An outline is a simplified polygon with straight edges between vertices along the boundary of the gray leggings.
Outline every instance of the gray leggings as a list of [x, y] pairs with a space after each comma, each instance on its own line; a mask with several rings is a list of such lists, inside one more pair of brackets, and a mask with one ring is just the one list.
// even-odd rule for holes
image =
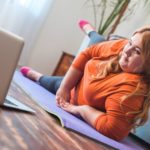
[[106, 41], [105, 37], [104, 36], [99, 34], [95, 31], [93, 31], [88, 34], [88, 35], [90, 39], [88, 46], [98, 43], [105, 41]]
[[54, 94], [56, 94], [57, 91], [60, 86], [61, 82], [63, 78], [64, 77], [58, 76], [47, 76], [46, 75], [42, 76], [39, 80], [39, 84], [43, 87], [49, 91]]

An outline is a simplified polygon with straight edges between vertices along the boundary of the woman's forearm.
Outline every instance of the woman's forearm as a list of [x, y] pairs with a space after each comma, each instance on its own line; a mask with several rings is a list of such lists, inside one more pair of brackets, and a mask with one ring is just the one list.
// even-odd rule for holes
[[105, 114], [105, 113], [94, 108], [90, 106], [86, 105], [82, 106], [76, 106], [78, 107], [82, 107], [80, 108], [79, 108], [78, 113], [79, 111], [80, 116], [88, 123], [92, 126], [94, 127], [95, 126], [95, 122], [97, 118], [101, 115]]
[[78, 82], [81, 78], [83, 74], [81, 71], [73, 67], [70, 67], [63, 80], [60, 86], [60, 88], [65, 88], [69, 90], [71, 90]]
[[82, 75], [82, 72], [81, 71], [76, 69], [77, 68], [70, 67], [62, 82], [61, 83], [60, 87], [59, 88], [56, 93], [56, 102], [58, 106], [60, 106], [62, 102], [68, 101], [67, 102], [70, 100], [71, 92], [72, 89], [75, 85], [76, 87], [77, 82], [81, 79]]
[[61, 103], [60, 107], [65, 110], [75, 115], [80, 116], [89, 124], [94, 127], [95, 127], [95, 122], [98, 117], [104, 114], [105, 114], [105, 113], [90, 106], [86, 105], [82, 105], [78, 106], [71, 104], [67, 102], [62, 102], [64, 103]]

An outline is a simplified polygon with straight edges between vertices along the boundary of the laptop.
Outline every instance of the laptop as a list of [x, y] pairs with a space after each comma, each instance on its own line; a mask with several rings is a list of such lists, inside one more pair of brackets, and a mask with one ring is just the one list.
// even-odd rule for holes
[[20, 37], [16, 35], [1, 28], [0, 29], [0, 106], [3, 106], [12, 108], [25, 111], [34, 113], [35, 111], [29, 107], [20, 102], [14, 98], [10, 96], [7, 95], [10, 84], [12, 80], [13, 75], [17, 65], [21, 52], [23, 48], [24, 42], [23, 38]]

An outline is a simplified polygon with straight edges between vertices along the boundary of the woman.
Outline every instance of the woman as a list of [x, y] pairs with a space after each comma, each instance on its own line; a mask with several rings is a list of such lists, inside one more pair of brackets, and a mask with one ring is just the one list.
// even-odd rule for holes
[[89, 124], [98, 131], [104, 135], [116, 140], [121, 140], [128, 135], [131, 129], [137, 126], [142, 125], [146, 122], [148, 115], [148, 110], [150, 103], [150, 42], [150, 27], [143, 27], [134, 33], [130, 40], [120, 40], [106, 41], [92, 46], [81, 52], [75, 59], [64, 78], [60, 77], [53, 77], [45, 76], [29, 68], [24, 67], [20, 69], [22, 73], [29, 78], [38, 82], [44, 87], [50, 91], [56, 93], [56, 97], [57, 105], [63, 109], [75, 115], [80, 116]]

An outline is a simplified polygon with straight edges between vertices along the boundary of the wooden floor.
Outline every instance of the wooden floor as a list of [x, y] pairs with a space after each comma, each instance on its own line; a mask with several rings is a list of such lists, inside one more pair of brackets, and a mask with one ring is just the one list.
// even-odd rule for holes
[[[112, 150], [115, 149], [111, 147], [102, 143], [95, 141], [89, 138], [79, 134], [67, 129], [61, 127], [59, 121], [53, 116], [49, 114], [39, 107], [32, 99], [29, 95], [28, 95], [15, 84], [13, 83], [9, 91], [9, 95], [10, 95], [23, 102], [23, 103], [30, 104], [30, 106], [36, 110], [36, 114], [32, 114], [19, 111], [16, 111], [4, 108], [0, 108], [0, 150]], [[146, 145], [142, 143], [141, 144], [145, 150], [148, 149], [147, 145]], [[137, 140], [134, 141], [140, 144]]]

